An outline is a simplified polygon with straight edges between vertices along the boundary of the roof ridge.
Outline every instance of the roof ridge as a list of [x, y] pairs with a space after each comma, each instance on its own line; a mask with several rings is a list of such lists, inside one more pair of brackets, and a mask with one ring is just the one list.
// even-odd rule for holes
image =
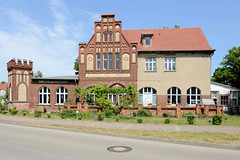
[[123, 29], [123, 31], [128, 31], [141, 30], [161, 30], [159, 29], [163, 30], [167, 30], [180, 29], [201, 29], [201, 27], [187, 27], [183, 28], [159, 28], [145, 29]]

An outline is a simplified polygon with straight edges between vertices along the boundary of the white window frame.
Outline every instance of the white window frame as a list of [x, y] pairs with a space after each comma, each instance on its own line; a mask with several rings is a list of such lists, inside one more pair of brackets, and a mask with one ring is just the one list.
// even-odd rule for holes
[[165, 68], [164, 66], [165, 70], [166, 71], [176, 71], [176, 58], [174, 57], [165, 57]]
[[[192, 105], [195, 105], [199, 103], [201, 103], [201, 91], [199, 88], [195, 87], [190, 87], [187, 91], [187, 100], [188, 102], [188, 98], [189, 96], [190, 103], [188, 104]], [[195, 88], [195, 94], [193, 93], [192, 92], [192, 88]], [[200, 93], [196, 92], [199, 90]], [[191, 98], [194, 97], [195, 97], [195, 100], [194, 99]], [[188, 94], [188, 90], [190, 90], [189, 92]], [[200, 98], [198, 98], [199, 96]], [[195, 103], [193, 102], [195, 101]]]
[[[103, 53], [103, 70], [107, 70], [108, 66], [108, 62], [107, 57], [108, 57], [107, 53]], [[106, 66], [105, 67], [105, 65], [106, 65]]]
[[[41, 87], [39, 91], [39, 104], [50, 104], [50, 89], [47, 87]], [[44, 96], [46, 96], [46, 103], [44, 103]], [[46, 92], [44, 92], [44, 88], [46, 88]]]
[[[139, 97], [140, 96], [142, 96], [144, 98], [144, 94], [145, 95], [157, 96], [157, 89], [156, 91], [154, 88], [150, 87], [145, 87], [141, 89], [140, 88], [139, 92], [142, 90], [142, 93], [139, 93]], [[157, 105], [157, 100], [156, 98], [156, 103], [152, 102], [151, 102], [153, 106], [154, 104], [156, 106]], [[144, 99], [143, 98], [143, 105], [146, 106], [148, 105], [144, 105], [145, 101], [144, 103]], [[154, 90], [155, 90], [155, 92], [154, 94]]]
[[[100, 70], [101, 68], [101, 57], [100, 53], [97, 53], [96, 56], [96, 70]], [[98, 56], [99, 54], [99, 58]]]
[[[108, 69], [111, 70], [113, 69], [113, 55], [114, 54], [110, 53], [108, 55]], [[111, 58], [110, 56], [111, 54]], [[111, 64], [112, 65], [110, 65], [110, 64]], [[111, 66], [111, 69], [110, 67]]]
[[[115, 70], [120, 70], [120, 55], [121, 54], [117, 53], [115, 55]], [[118, 63], [118, 67], [117, 69], [117, 65]], [[118, 59], [117, 57], [118, 54]]]
[[148, 57], [146, 58], [145, 59], [145, 71], [156, 71], [157, 69], [157, 62], [155, 61], [157, 61], [156, 57]]
[[[67, 89], [63, 87], [60, 87], [56, 90], [56, 104], [65, 104], [63, 103], [67, 100], [68, 94], [68, 93]], [[63, 96], [63, 100], [61, 103], [62, 98]], [[62, 93], [62, 88], [63, 88], [63, 92]]]
[[[167, 92], [167, 99], [168, 103], [171, 103], [172, 105], [181, 104], [181, 90], [177, 87], [172, 87], [168, 89]], [[175, 98], [176, 96], [176, 104], [173, 104], [172, 100], [174, 96]], [[174, 95], [173, 91], [173, 88], [176, 88], [176, 92]], [[179, 101], [178, 97], [179, 98], [180, 95], [180, 103]], [[169, 90], [170, 92], [171, 93], [168, 92]]]
[[[151, 37], [145, 37], [145, 46], [151, 46]], [[148, 44], [146, 43], [149, 42]]]
[[[238, 92], [236, 91], [232, 91], [232, 105], [234, 106], [238, 105]], [[233, 100], [237, 101], [236, 102], [236, 104], [233, 104]]]

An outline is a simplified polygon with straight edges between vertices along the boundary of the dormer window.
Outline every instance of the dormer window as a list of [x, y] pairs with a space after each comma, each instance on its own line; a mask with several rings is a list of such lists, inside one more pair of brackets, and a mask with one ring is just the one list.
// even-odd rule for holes
[[151, 37], [145, 37], [145, 46], [150, 46], [151, 44]]
[[151, 42], [153, 42], [151, 40], [153, 36], [153, 33], [141, 33], [141, 43], [146, 46], [151, 46]]

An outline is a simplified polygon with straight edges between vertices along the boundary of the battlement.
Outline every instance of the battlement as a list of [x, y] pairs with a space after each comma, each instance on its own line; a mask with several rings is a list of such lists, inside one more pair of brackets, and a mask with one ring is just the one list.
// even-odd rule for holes
[[32, 70], [33, 67], [33, 63], [30, 59], [28, 63], [26, 59], [23, 59], [23, 63], [21, 59], [17, 59], [17, 63], [15, 58], [14, 58], [8, 62], [7, 65], [7, 70], [9, 71], [13, 69], [21, 69], [28, 70]]

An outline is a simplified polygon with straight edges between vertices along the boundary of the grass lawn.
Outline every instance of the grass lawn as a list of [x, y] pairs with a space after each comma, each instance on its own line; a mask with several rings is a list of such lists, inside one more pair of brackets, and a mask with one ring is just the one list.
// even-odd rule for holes
[[76, 129], [93, 132], [107, 133], [111, 133], [127, 135], [138, 136], [150, 137], [161, 138], [165, 138], [175, 140], [184, 140], [189, 141], [204, 142], [222, 144], [240, 145], [240, 133], [233, 133], [213, 132], [202, 132], [172, 131], [162, 131], [142, 130], [121, 129], [106, 128], [88, 127], [79, 126], [63, 125], [50, 124], [36, 123], [27, 123], [30, 124], [34, 124], [46, 126], [51, 126], [56, 127], [67, 128]]

